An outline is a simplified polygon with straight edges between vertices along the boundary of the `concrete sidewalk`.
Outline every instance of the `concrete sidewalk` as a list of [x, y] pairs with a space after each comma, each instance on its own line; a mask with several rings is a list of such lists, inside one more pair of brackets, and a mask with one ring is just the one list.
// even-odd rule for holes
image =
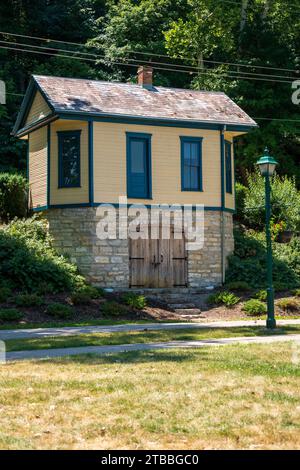
[[[157, 330], [164, 330], [189, 329], [218, 328], [244, 327], [251, 326], [265, 326], [266, 322], [265, 320], [246, 320], [244, 321], [227, 321], [201, 322], [186, 323], [182, 322], [178, 323], [155, 323], [133, 324], [98, 326], [69, 327], [53, 328], [26, 329], [4, 330], [0, 330], [0, 340], [20, 339], [27, 338], [44, 338], [54, 336], [71, 336], [83, 334], [104, 333], [125, 332], [134, 331]], [[291, 325], [300, 325], [300, 320], [278, 320], [277, 322], [278, 326]]]
[[7, 361], [16, 361], [32, 359], [48, 359], [86, 354], [92, 354], [103, 355], [111, 353], [122, 353], [128, 351], [141, 351], [167, 349], [181, 349], [198, 348], [212, 346], [217, 346], [231, 344], [260, 344], [282, 342], [299, 342], [300, 346], [300, 335], [277, 335], [279, 336], [261, 337], [251, 337], [229, 338], [194, 341], [179, 341], [139, 344], [129, 344], [110, 346], [96, 346], [69, 348], [38, 350], [9, 352], [6, 356]]

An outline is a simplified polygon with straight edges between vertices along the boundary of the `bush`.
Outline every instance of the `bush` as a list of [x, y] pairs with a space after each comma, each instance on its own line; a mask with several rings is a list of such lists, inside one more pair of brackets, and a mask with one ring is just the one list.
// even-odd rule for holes
[[108, 317], [121, 316], [127, 313], [127, 308], [123, 305], [115, 301], [106, 301], [101, 307], [101, 308], [103, 315]]
[[[240, 229], [234, 231], [235, 243], [235, 247], [234, 254], [228, 258], [228, 267], [226, 273], [226, 284], [239, 281], [245, 282], [251, 287], [255, 289], [265, 288], [266, 282], [266, 272], [267, 274], [265, 237], [264, 233], [258, 233], [251, 230], [245, 231]], [[289, 244], [285, 244], [273, 243], [274, 279], [274, 285], [276, 289], [285, 290], [296, 288], [300, 285], [300, 239], [295, 237]]]
[[296, 289], [292, 292], [293, 294], [294, 295], [297, 297], [300, 297], [300, 289]]
[[140, 295], [132, 293], [127, 293], [123, 295], [122, 300], [124, 302], [129, 306], [130, 306], [136, 309], [140, 310], [144, 309], [147, 305], [147, 301], [145, 297], [142, 295]]
[[78, 283], [84, 282], [84, 278], [78, 274], [77, 267], [72, 264], [63, 256], [58, 254], [51, 246], [51, 239], [47, 231], [47, 221], [34, 217], [27, 220], [20, 220], [12, 222], [7, 226], [0, 229], [0, 282], [5, 279], [11, 284], [12, 288], [21, 289], [30, 292], [39, 292], [39, 286], [47, 284], [49, 288], [55, 292], [70, 291], [74, 289]]
[[48, 306], [47, 310], [47, 314], [56, 318], [63, 319], [67, 319], [72, 317], [73, 313], [73, 311], [71, 307], [67, 305], [59, 303], [53, 303]]
[[1, 287], [0, 290], [0, 303], [2, 303], [6, 302], [11, 295], [11, 289], [10, 289], [7, 287]]
[[[289, 179], [287, 176], [283, 177], [276, 175], [272, 178], [272, 194], [271, 198], [273, 219], [273, 223], [278, 223], [285, 222], [287, 230], [299, 231], [300, 227], [300, 215], [299, 211], [300, 201], [300, 193], [297, 189], [295, 179]], [[264, 204], [265, 198], [265, 184], [264, 179], [258, 171], [248, 175], [247, 180], [248, 187], [245, 196], [244, 200], [243, 219], [249, 227], [260, 230], [264, 230], [265, 220], [265, 208]]]
[[246, 282], [242, 281], [234, 281], [229, 283], [228, 283], [224, 286], [229, 290], [245, 292], [248, 292], [252, 290], [252, 289]]
[[243, 307], [243, 311], [245, 311], [247, 315], [253, 316], [257, 316], [266, 314], [267, 312], [267, 308], [266, 304], [261, 301], [257, 299], [252, 299], [244, 303]]
[[229, 308], [237, 304], [240, 300], [241, 299], [234, 294], [227, 291], [223, 291], [215, 294], [210, 295], [207, 300], [208, 303], [211, 304], [221, 305], [222, 304]]
[[13, 321], [20, 320], [23, 316], [23, 314], [19, 311], [16, 309], [13, 308], [9, 309], [0, 309], [0, 320], [7, 321]]
[[83, 292], [76, 292], [71, 295], [71, 300], [72, 304], [77, 305], [85, 305], [90, 303], [91, 302], [91, 298], [87, 293]]
[[16, 217], [25, 217], [27, 213], [27, 202], [28, 184], [25, 178], [18, 174], [4, 173], [0, 173], [0, 219], [5, 222], [11, 220]]
[[265, 290], [261, 290], [255, 294], [255, 297], [259, 300], [263, 302], [267, 300], [267, 291]]
[[239, 183], [236, 183], [235, 188], [236, 209], [236, 218], [242, 223], [244, 223], [244, 216], [245, 202], [246, 196], [248, 189], [247, 187]]
[[15, 300], [16, 305], [26, 307], [40, 306], [43, 302], [43, 299], [39, 296], [35, 294], [20, 294], [22, 295], [18, 295]]
[[98, 299], [102, 297], [103, 297], [104, 293], [103, 289], [99, 288], [89, 285], [82, 285], [84, 286], [80, 286], [74, 293], [74, 294], [77, 293], [83, 294], [87, 296], [92, 299]]
[[295, 312], [300, 310], [300, 304], [298, 300], [294, 298], [285, 298], [280, 300], [276, 303], [279, 308], [287, 312]]

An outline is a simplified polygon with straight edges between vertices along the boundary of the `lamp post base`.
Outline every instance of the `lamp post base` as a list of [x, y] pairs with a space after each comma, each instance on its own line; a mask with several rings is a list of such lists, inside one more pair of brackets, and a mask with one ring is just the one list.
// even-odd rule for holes
[[268, 318], [267, 321], [267, 329], [276, 329], [276, 322], [275, 318]]

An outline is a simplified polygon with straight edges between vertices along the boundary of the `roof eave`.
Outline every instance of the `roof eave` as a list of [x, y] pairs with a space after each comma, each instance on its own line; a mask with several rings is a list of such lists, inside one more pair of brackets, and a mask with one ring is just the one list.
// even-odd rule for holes
[[56, 114], [51, 114], [46, 116], [46, 117], [20, 129], [15, 133], [12, 133], [13, 137], [20, 138], [34, 131], [39, 129], [52, 122], [53, 122], [59, 118]]
[[31, 78], [24, 97], [14, 126], [11, 133], [14, 136], [19, 137], [19, 132], [26, 128], [21, 128], [25, 121], [31, 107], [34, 98], [37, 91], [39, 91], [45, 100], [47, 104], [51, 110], [53, 115], [56, 112], [52, 104], [42, 88], [37, 81], [34, 75]]
[[185, 119], [164, 118], [154, 117], [138, 116], [108, 113], [98, 113], [86, 111], [78, 112], [79, 111], [70, 110], [56, 109], [56, 112], [59, 118], [64, 119], [70, 119], [94, 120], [110, 122], [133, 123], [133, 124], [137, 122], [150, 125], [193, 128], [197, 128], [243, 132], [248, 132], [258, 127], [257, 123], [245, 123], [247, 124], [240, 123], [216, 121], [200, 121]]

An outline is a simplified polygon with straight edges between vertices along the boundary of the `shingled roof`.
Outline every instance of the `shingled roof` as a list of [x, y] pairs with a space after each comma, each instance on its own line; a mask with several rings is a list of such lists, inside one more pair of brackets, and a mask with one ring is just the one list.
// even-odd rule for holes
[[102, 116], [137, 118], [161, 120], [184, 121], [188, 123], [200, 123], [241, 126], [246, 128], [258, 126], [249, 116], [224, 93], [218, 92], [194, 91], [195, 90], [160, 87], [145, 88], [139, 85], [124, 83], [34, 75], [33, 80], [55, 114], [67, 113], [74, 114], [88, 114]]

